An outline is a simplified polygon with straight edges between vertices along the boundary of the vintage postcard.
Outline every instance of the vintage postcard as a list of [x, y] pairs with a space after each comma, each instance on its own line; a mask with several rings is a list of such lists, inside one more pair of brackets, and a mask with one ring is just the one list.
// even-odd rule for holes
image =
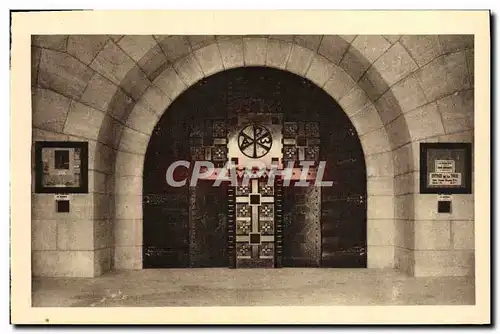
[[12, 13], [12, 119], [11, 322], [17, 324], [107, 324], [111, 323], [206, 324], [435, 324], [490, 324], [490, 15], [485, 11], [83, 11]]

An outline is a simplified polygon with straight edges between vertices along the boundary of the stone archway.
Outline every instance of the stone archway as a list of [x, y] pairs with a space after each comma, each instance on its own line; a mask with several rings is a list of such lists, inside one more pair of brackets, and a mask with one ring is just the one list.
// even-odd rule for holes
[[[159, 117], [175, 98], [187, 88], [202, 78], [230, 68], [245, 66], [265, 66], [277, 68], [303, 76], [322, 88], [339, 103], [356, 128], [363, 147], [368, 175], [368, 267], [395, 267], [395, 250], [393, 237], [395, 233], [394, 221], [396, 210], [394, 190], [393, 148], [400, 147], [402, 138], [409, 138], [409, 133], [404, 118], [396, 103], [385, 109], [371, 102], [377, 95], [380, 101], [394, 100], [393, 94], [385, 92], [393, 80], [396, 82], [405, 72], [392, 76], [390, 84], [386, 82], [375, 69], [364, 74], [345, 67], [350, 73], [332, 61], [302, 45], [288, 42], [279, 39], [234, 37], [219, 40], [184, 56], [161, 72], [135, 105], [126, 121], [130, 128], [123, 128], [116, 159], [115, 182], [115, 200], [118, 225], [125, 220], [129, 224], [139, 224], [142, 217], [142, 210], [140, 198], [142, 191], [139, 181], [142, 174], [143, 159], [151, 131]], [[141, 244], [130, 247], [115, 246], [116, 251], [126, 253], [117, 257], [117, 267], [134, 268], [141, 268]], [[407, 147], [405, 152], [409, 155], [400, 159], [407, 168], [413, 170], [412, 147]], [[366, 64], [367, 60], [357, 49], [347, 51], [346, 57], [351, 57]], [[371, 81], [378, 91], [362, 87]], [[352, 78], [357, 76], [364, 77], [362, 83]], [[412, 196], [404, 199], [411, 206]], [[408, 211], [403, 214], [411, 217], [414, 213]], [[132, 130], [141, 125], [141, 131]], [[384, 93], [388, 94], [382, 100], [380, 96]], [[124, 228], [130, 230], [135, 227], [129, 226]], [[143, 128], [147, 124], [149, 129]]]
[[[43, 194], [33, 195], [33, 259], [35, 276], [49, 274], [87, 276], [97, 275], [111, 268], [141, 268], [140, 243], [137, 236], [141, 235], [140, 181], [145, 150], [151, 130], [173, 99], [199, 79], [224, 69], [254, 65], [275, 67], [306, 77], [328, 92], [348, 114], [361, 137], [368, 173], [368, 221], [369, 267], [395, 267], [414, 275], [464, 275], [473, 268], [474, 246], [460, 235], [473, 236], [473, 195], [456, 196], [457, 206], [451, 222], [437, 215], [432, 197], [418, 194], [418, 146], [421, 141], [473, 141], [474, 40], [472, 35], [392, 36], [371, 35], [323, 36], [318, 35], [276, 36], [189, 36], [45, 35], [32, 38], [33, 140], [83, 140], [89, 142], [90, 194], [74, 196], [74, 206], [81, 209], [72, 216], [79, 224], [68, 224], [47, 210], [51, 198]], [[443, 227], [442, 244], [425, 242], [437, 233], [433, 221]], [[73, 257], [82, 260], [78, 268], [71, 265]], [[45, 232], [56, 236], [44, 242]]]
[[[366, 208], [367, 190], [365, 161], [360, 141], [353, 124], [334, 100], [316, 85], [303, 77], [274, 68], [253, 66], [234, 68], [216, 73], [195, 83], [173, 101], [154, 128], [146, 152], [142, 177], [143, 241], [143, 267], [148, 268], [197, 267], [234, 267], [238, 261], [241, 266], [292, 267], [366, 267]], [[285, 166], [290, 162], [299, 166], [299, 160], [323, 161], [326, 165], [323, 181], [332, 181], [332, 186], [319, 188], [313, 185], [302, 187], [282, 187], [274, 183], [271, 190], [264, 193], [273, 204], [263, 204], [272, 214], [260, 221], [260, 215], [239, 215], [238, 205], [253, 210], [247, 204], [238, 204], [230, 210], [228, 183], [212, 188], [211, 181], [199, 182], [195, 188], [189, 186], [189, 180], [182, 186], [171, 186], [164, 180], [170, 165], [179, 160], [188, 160], [192, 169], [195, 161], [210, 160], [219, 167], [234, 158], [240, 161], [251, 154], [230, 147], [231, 137], [242, 130], [238, 123], [245, 124], [245, 129], [252, 119], [262, 126], [274, 129], [271, 155]], [[237, 256], [229, 250], [247, 246], [248, 242], [236, 242], [232, 239], [247, 238], [252, 230], [261, 235], [260, 225], [266, 225], [264, 246], [260, 242], [247, 258], [236, 261]], [[260, 247], [271, 247], [267, 254], [260, 254]], [[280, 194], [278, 204], [274, 204], [276, 191]], [[252, 191], [257, 193], [262, 186], [256, 184]], [[222, 153], [215, 160], [212, 155], [218, 150]], [[217, 132], [211, 127], [214, 123], [219, 125]], [[231, 219], [228, 210], [236, 213]], [[188, 175], [181, 167], [178, 172]], [[245, 192], [240, 199], [245, 200]], [[274, 215], [277, 210], [282, 214]]]

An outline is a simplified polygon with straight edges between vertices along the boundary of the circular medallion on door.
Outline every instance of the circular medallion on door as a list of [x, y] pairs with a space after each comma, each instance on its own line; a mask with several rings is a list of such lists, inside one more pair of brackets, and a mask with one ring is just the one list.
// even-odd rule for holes
[[242, 153], [246, 156], [250, 158], [260, 158], [264, 156], [270, 151], [272, 144], [272, 139], [271, 132], [265, 127], [261, 125], [257, 124], [250, 124], [243, 128], [240, 132], [238, 136], [238, 146]]

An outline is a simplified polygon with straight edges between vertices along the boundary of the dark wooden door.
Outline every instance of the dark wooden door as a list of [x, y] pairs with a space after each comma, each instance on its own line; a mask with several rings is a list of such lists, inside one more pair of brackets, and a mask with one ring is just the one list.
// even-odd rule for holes
[[221, 186], [213, 187], [213, 181], [204, 181], [198, 183], [197, 187], [190, 187], [190, 215], [189, 219], [190, 229], [190, 249], [189, 253], [190, 261], [190, 267], [229, 267], [227, 236], [227, 210], [228, 206], [227, 195], [227, 184], [221, 184]]
[[283, 258], [283, 265], [289, 267], [319, 267], [321, 255], [320, 220], [321, 190], [313, 186], [307, 187], [285, 187], [283, 193], [284, 212], [283, 233], [283, 243], [284, 247]]
[[321, 225], [322, 250], [321, 261], [322, 267], [366, 267], [366, 216], [367, 212], [366, 199], [366, 172], [363, 152], [356, 132], [349, 120], [345, 119], [334, 129], [326, 129], [323, 133], [324, 138], [322, 150], [322, 154], [327, 163], [325, 174], [325, 179], [333, 181], [333, 186], [322, 188]]
[[169, 193], [146, 194], [143, 198], [143, 213], [144, 217], [143, 234], [143, 263], [145, 268], [181, 268], [189, 266], [189, 246], [188, 225], [189, 211], [186, 206], [188, 198], [185, 189], [170, 189]]
[[[189, 194], [187, 186], [181, 187], [173, 187], [168, 185], [166, 181], [166, 172], [170, 164], [178, 160], [183, 160], [187, 158], [188, 148], [186, 144], [187, 135], [184, 130], [182, 122], [169, 124], [169, 118], [167, 117], [159, 122], [152, 134], [145, 158], [143, 176], [143, 267], [148, 268], [180, 268], [189, 266]], [[181, 173], [176, 177], [181, 178], [186, 176], [186, 173]]]
[[287, 87], [287, 108], [285, 118], [283, 138], [287, 142], [283, 151], [285, 161], [295, 161], [297, 166], [299, 160], [322, 161], [326, 162], [323, 180], [333, 182], [331, 187], [285, 187], [283, 193], [284, 219], [283, 242], [283, 265], [290, 267], [366, 267], [366, 171], [363, 152], [359, 138], [350, 120], [337, 103], [321, 89], [305, 79]]
[[[212, 181], [198, 182], [196, 187], [190, 187], [190, 170], [180, 166], [174, 173], [174, 180], [179, 181], [186, 180], [186, 185], [179, 187], [170, 186], [166, 181], [166, 171], [173, 162], [180, 160], [190, 161], [192, 166], [196, 160], [211, 160], [220, 164], [224, 163], [224, 146], [214, 142], [226, 136], [217, 124], [221, 123], [197, 114], [205, 102], [203, 96], [198, 96], [195, 91], [184, 95], [173, 103], [169, 110], [156, 126], [150, 141], [144, 162], [143, 191], [143, 267], [148, 268], [220, 267], [228, 267], [227, 224], [227, 185], [212, 187]], [[200, 100], [196, 104], [197, 95]], [[201, 152], [201, 157], [195, 156]]]

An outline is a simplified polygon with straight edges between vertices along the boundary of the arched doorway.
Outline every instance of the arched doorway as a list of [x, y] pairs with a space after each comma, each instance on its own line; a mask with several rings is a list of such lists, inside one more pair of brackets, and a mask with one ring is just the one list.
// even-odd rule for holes
[[[366, 267], [366, 169], [361, 144], [353, 125], [337, 103], [326, 93], [308, 80], [285, 71], [259, 67], [245, 67], [222, 72], [201, 80], [178, 97], [163, 115], [153, 131], [145, 157], [143, 177], [143, 268], [160, 267], [239, 267], [238, 263], [250, 263], [244, 266], [337, 267]], [[266, 236], [272, 249], [269, 256], [263, 253], [264, 243], [259, 240], [262, 234], [260, 220], [249, 233], [248, 241], [239, 235], [238, 222], [238, 207], [233, 202], [239, 192], [225, 183], [218, 187], [212, 187], [212, 181], [204, 181], [194, 186], [171, 187], [165, 180], [166, 171], [173, 162], [179, 160], [209, 160], [219, 167], [229, 160], [234, 158], [228, 145], [229, 131], [257, 123], [281, 129], [275, 147], [281, 148], [277, 154], [283, 162], [306, 160], [326, 161], [324, 179], [334, 183], [329, 187], [283, 187], [278, 183], [273, 189], [272, 237]], [[259, 243], [251, 246], [250, 233], [258, 231]], [[247, 255], [241, 255], [238, 250], [246, 243], [250, 244]], [[246, 213], [254, 209], [250, 204]], [[247, 257], [257, 260], [242, 261]], [[180, 179], [186, 175], [175, 175]], [[255, 209], [260, 218], [261, 211]]]

